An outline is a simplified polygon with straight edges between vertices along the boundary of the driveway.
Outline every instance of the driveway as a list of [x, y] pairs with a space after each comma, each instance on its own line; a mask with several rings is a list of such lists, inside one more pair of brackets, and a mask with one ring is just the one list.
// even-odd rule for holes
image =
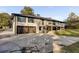
[[[16, 36], [8, 37], [8, 38], [3, 38], [3, 39], [0, 39], [0, 52], [2, 52], [2, 53], [7, 53], [7, 52], [13, 51], [13, 50], [20, 50], [20, 51], [15, 51], [17, 53], [17, 52], [21, 52], [21, 50], [20, 50], [21, 48], [26, 47], [28, 49], [26, 52], [30, 53], [30, 52], [40, 52], [40, 53], [48, 53], [48, 52], [51, 52], [53, 49], [52, 43], [54, 42], [53, 40], [54, 40], [53, 37], [55, 38], [54, 36], [51, 35], [45, 34], [44, 35], [43, 34], [21, 34], [21, 35], [16, 35]], [[59, 36], [59, 38], [57, 38], [57, 41], [60, 42], [62, 45], [68, 46], [68, 45], [70, 45], [79, 41], [79, 37]], [[32, 49], [29, 48], [31, 47]], [[38, 49], [39, 51], [37, 51]], [[29, 51], [28, 51], [29, 50]], [[35, 51], [36, 50], [36, 51]]]
[[0, 32], [0, 39], [3, 38], [10, 37], [14, 35], [13, 31], [11, 30], [13, 29], [8, 29], [8, 30]]
[[[13, 50], [20, 50], [22, 47], [28, 47], [28, 50], [30, 50], [30, 51], [26, 51], [26, 52], [36, 52], [37, 50], [40, 50], [38, 52], [40, 52], [40, 53], [47, 53], [47, 52], [51, 52], [53, 50], [52, 48], [54, 48], [52, 47], [53, 39], [52, 39], [52, 36], [46, 34], [46, 35], [42, 35], [42, 34], [21, 34], [21, 35], [16, 35], [17, 36], [9, 37], [9, 38], [3, 38], [3, 39], [0, 39], [0, 52], [4, 52], [7, 53], [7, 52], [13, 51]], [[30, 49], [32, 47], [32, 49]], [[17, 52], [17, 51], [14, 51]], [[21, 51], [18, 51], [21, 52]], [[35, 50], [36, 50], [36, 51]]]

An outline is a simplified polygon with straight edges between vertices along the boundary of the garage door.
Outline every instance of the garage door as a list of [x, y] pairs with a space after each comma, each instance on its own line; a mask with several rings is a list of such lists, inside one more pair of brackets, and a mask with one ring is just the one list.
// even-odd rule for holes
[[17, 34], [22, 34], [23, 32], [23, 26], [17, 26]]
[[36, 27], [34, 26], [17, 26], [17, 34], [29, 33], [36, 33]]
[[28, 29], [29, 33], [36, 33], [36, 27], [32, 26], [29, 26]]

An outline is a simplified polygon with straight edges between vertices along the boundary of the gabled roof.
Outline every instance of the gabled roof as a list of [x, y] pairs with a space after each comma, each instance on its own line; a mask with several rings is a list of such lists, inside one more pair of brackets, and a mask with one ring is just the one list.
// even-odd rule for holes
[[20, 14], [12, 13], [13, 16], [19, 16], [26, 17], [30, 17], [39, 19], [51, 21], [63, 23], [64, 23], [66, 22], [59, 21], [51, 18], [47, 18], [39, 16], [28, 15], [24, 15]]

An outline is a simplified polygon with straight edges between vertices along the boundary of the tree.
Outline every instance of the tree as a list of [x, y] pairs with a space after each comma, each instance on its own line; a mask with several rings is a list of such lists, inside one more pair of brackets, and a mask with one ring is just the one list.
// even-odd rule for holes
[[26, 7], [26, 6], [21, 10], [21, 14], [26, 15], [34, 15], [34, 12], [32, 8], [30, 7]]
[[68, 26], [70, 26], [72, 28], [79, 28], [79, 16], [72, 12], [71, 12], [67, 18], [66, 21]]
[[67, 20], [72, 21], [77, 21], [79, 18], [74, 12], [71, 12], [68, 17]]
[[0, 28], [6, 27], [10, 25], [10, 15], [7, 13], [0, 13]]

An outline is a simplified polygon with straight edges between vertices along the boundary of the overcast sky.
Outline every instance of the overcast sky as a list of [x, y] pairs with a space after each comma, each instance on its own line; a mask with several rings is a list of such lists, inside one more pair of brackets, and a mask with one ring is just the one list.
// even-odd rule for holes
[[[73, 12], [77, 14], [78, 16], [79, 14], [79, 7], [77, 5], [76, 7], [74, 6], [71, 7], [67, 6], [31, 6], [34, 10], [35, 14], [40, 14], [42, 16], [46, 17], [50, 17], [54, 19], [62, 21], [66, 19], [67, 18], [69, 13]], [[0, 12], [6, 12], [10, 14], [13, 13], [20, 13], [20, 10], [23, 9], [24, 6], [0, 6]]]

